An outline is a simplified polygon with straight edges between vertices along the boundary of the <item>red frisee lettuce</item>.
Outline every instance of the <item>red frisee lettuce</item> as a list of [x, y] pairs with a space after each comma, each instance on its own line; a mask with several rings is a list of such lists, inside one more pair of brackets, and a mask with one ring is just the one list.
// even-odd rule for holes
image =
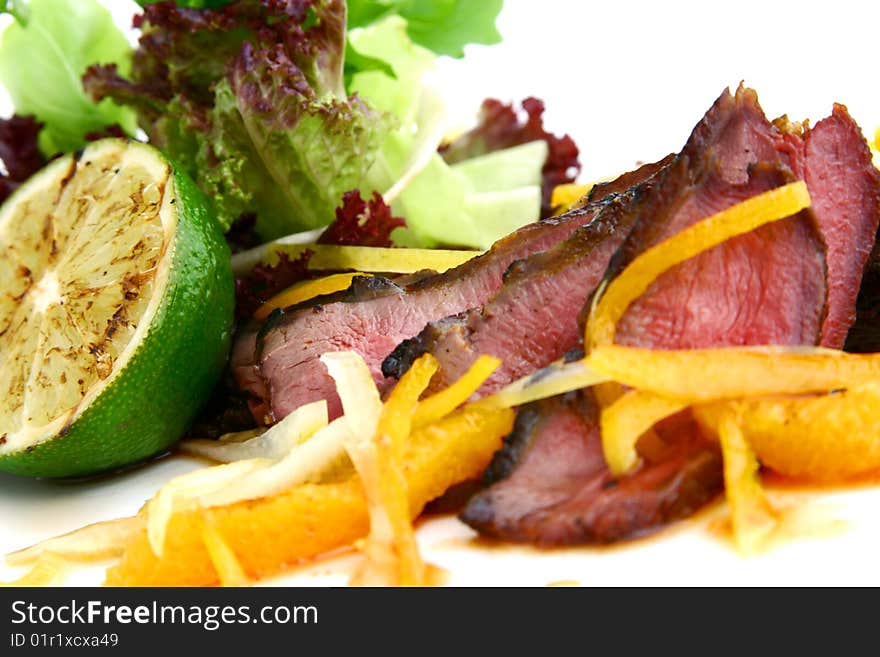
[[15, 115], [8, 119], [0, 119], [0, 155], [5, 171], [0, 177], [0, 202], [5, 201], [20, 184], [41, 168], [47, 162], [39, 150], [38, 141], [38, 136], [43, 126], [32, 116], [23, 116]]
[[391, 208], [384, 202], [380, 194], [374, 191], [371, 200], [365, 201], [361, 196], [359, 190], [354, 190], [344, 194], [342, 207], [337, 208], [335, 220], [321, 235], [317, 243], [324, 244], [351, 245], [377, 247], [393, 247], [391, 233], [395, 228], [405, 227], [406, 223], [404, 219], [392, 216]]

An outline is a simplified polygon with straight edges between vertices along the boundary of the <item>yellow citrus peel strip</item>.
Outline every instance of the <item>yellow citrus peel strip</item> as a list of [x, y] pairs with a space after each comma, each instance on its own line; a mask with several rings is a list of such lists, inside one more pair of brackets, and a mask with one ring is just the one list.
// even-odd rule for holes
[[316, 297], [348, 289], [355, 277], [371, 275], [361, 272], [332, 274], [315, 280], [302, 281], [291, 286], [267, 300], [254, 313], [254, 318], [260, 320], [266, 319], [273, 310], [295, 305]]
[[413, 428], [418, 428], [436, 421], [452, 412], [470, 398], [501, 364], [500, 359], [487, 355], [481, 355], [459, 379], [444, 389], [419, 402], [412, 419]]
[[726, 410], [722, 412], [718, 426], [718, 433], [723, 457], [725, 490], [731, 517], [731, 526], [735, 544], [742, 554], [752, 554], [760, 549], [778, 526], [778, 517], [766, 497], [759, 475], [760, 466], [756, 456], [740, 427], [738, 419], [732, 411]]
[[880, 354], [851, 354], [823, 349], [742, 347], [683, 350], [655, 350], [608, 344], [596, 347], [586, 360], [587, 364], [596, 371], [621, 384], [669, 398], [692, 403], [772, 395], [813, 393], [861, 385], [880, 379]]
[[635, 447], [638, 439], [660, 421], [686, 408], [682, 403], [638, 390], [631, 390], [626, 392], [610, 405], [602, 409], [600, 420], [603, 449], [606, 461], [611, 472], [616, 476], [622, 475], [637, 467], [641, 461]]
[[410, 435], [413, 412], [422, 393], [427, 387], [438, 366], [435, 358], [428, 353], [414, 362], [392, 391], [384, 404], [374, 437], [366, 440], [356, 439], [346, 446], [363, 485], [370, 519], [370, 532], [360, 548], [366, 559], [351, 581], [355, 585], [416, 586], [425, 584], [426, 569], [419, 552], [411, 519], [406, 480], [403, 473], [403, 447]]
[[284, 253], [293, 259], [306, 251], [312, 252], [308, 265], [308, 270], [354, 270], [360, 272], [393, 273], [413, 273], [424, 270], [440, 272], [456, 267], [481, 254], [482, 251], [404, 248], [394, 248], [311, 244], [303, 245], [277, 244], [271, 246], [265, 261], [270, 265], [277, 263], [279, 253]]
[[219, 579], [219, 583], [223, 586], [246, 586], [251, 583], [235, 554], [218, 530], [212, 518], [208, 517], [203, 513], [199, 518], [202, 538], [210, 560], [216, 571]]
[[550, 205], [553, 208], [558, 208], [555, 214], [561, 214], [576, 207], [583, 206], [586, 202], [586, 197], [593, 188], [595, 183], [588, 183], [584, 184], [574, 183], [568, 183], [555, 186], [552, 191]]

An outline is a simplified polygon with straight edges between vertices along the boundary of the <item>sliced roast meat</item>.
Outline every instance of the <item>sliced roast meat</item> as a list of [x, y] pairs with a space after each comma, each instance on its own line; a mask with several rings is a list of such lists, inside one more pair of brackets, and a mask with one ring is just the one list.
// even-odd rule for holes
[[491, 393], [512, 381], [552, 362], [580, 343], [579, 317], [586, 302], [602, 280], [611, 259], [626, 238], [636, 221], [636, 209], [651, 184], [650, 180], [624, 193], [615, 195], [606, 202], [593, 221], [575, 231], [570, 238], [552, 248], [515, 263], [506, 276], [504, 286], [483, 306], [430, 324], [417, 336], [402, 343], [384, 361], [382, 368], [386, 376], [400, 377], [422, 353], [431, 352], [440, 361], [440, 368], [431, 383], [431, 390], [441, 389], [461, 376], [482, 353], [501, 358], [501, 365], [478, 391], [478, 396]]
[[[729, 240], [674, 267], [656, 279], [628, 309], [617, 325], [616, 342], [627, 345], [656, 348], [697, 348], [744, 345], [812, 345], [818, 343], [825, 310], [826, 287], [824, 249], [810, 211], [805, 211], [795, 216], [769, 224], [749, 233]], [[694, 222], [741, 201], [794, 180], [791, 173], [776, 167], [757, 165], [752, 168], [749, 181], [741, 185], [728, 185], [713, 173], [704, 181], [701, 196], [692, 196], [679, 203], [674, 216], [677, 221], [685, 217]]]
[[[842, 105], [835, 105], [832, 114], [811, 129], [778, 120], [774, 126], [767, 122], [752, 90], [740, 88], [735, 97], [724, 93], [706, 116], [728, 114], [734, 105], [740, 108], [737, 118], [716, 128], [740, 134], [742, 141], [731, 140], [730, 160], [744, 156], [744, 163], [773, 161], [773, 154], [807, 184], [811, 197], [815, 229], [807, 229], [805, 220], [787, 219], [734, 239], [679, 266], [663, 275], [623, 318], [618, 329], [618, 342], [643, 346], [688, 348], [724, 344], [815, 344], [840, 349], [855, 318], [857, 298], [865, 264], [873, 246], [880, 216], [880, 179], [861, 131]], [[621, 267], [644, 250], [721, 207], [718, 203], [685, 198], [671, 200], [684, 206], [670, 222], [642, 221], [634, 230], [617, 262]], [[817, 251], [816, 235], [821, 239], [826, 269], [823, 283], [818, 282], [813, 264]], [[769, 313], [751, 304], [751, 316], [742, 314], [742, 301], [755, 298], [761, 295], [775, 310]], [[704, 157], [699, 151], [689, 152], [689, 147], [714, 131], [698, 128], [679, 160]], [[826, 304], [817, 317], [815, 305], [803, 301], [815, 298], [821, 284], [826, 288]], [[742, 168], [733, 167], [721, 175], [719, 183], [739, 184]], [[724, 296], [715, 292], [714, 281], [732, 279], [740, 284], [726, 287]], [[693, 281], [699, 273], [704, 285], [684, 285], [684, 280]], [[677, 306], [681, 311], [672, 317], [665, 309]], [[761, 270], [770, 276], [764, 280], [754, 278]], [[804, 309], [804, 316], [798, 319], [798, 309]]]
[[[512, 540], [549, 544], [614, 541], [650, 531], [666, 522], [687, 515], [721, 491], [721, 461], [716, 449], [707, 445], [687, 412], [677, 416], [647, 435], [649, 441], [661, 436], [669, 448], [652, 454], [639, 445], [645, 464], [636, 472], [613, 482], [603, 459], [595, 404], [589, 398], [559, 397], [520, 411], [516, 430], [499, 458], [513, 464], [510, 474], [473, 498], [462, 515], [464, 520], [483, 533]], [[683, 348], [746, 344], [817, 344], [825, 309], [825, 252], [812, 211], [805, 211], [721, 244], [661, 275], [627, 311], [618, 325], [617, 340], [625, 344], [658, 348]], [[736, 95], [723, 94], [695, 129], [681, 154], [662, 172], [659, 182], [648, 190], [637, 209], [637, 221], [609, 269], [612, 276], [643, 251], [701, 219], [758, 194], [794, 180], [786, 138], [766, 120], [752, 92], [740, 88]], [[451, 358], [435, 351], [444, 366]]]
[[[825, 315], [826, 291], [825, 249], [813, 211], [808, 210], [726, 241], [666, 271], [630, 306], [617, 325], [616, 342], [626, 345], [657, 348], [696, 348], [716, 346], [777, 344], [784, 345], [817, 345]], [[644, 251], [706, 217], [760, 193], [794, 180], [782, 134], [766, 119], [752, 90], [740, 88], [734, 97], [725, 91], [707, 114], [674, 164], [670, 167], [651, 207], [644, 211], [621, 251], [620, 268]], [[688, 185], [671, 184], [678, 177], [688, 180]]]
[[[697, 127], [682, 152], [656, 175], [602, 210], [595, 220], [552, 249], [524, 260], [489, 302], [458, 317], [444, 319], [425, 328], [420, 335], [398, 347], [382, 368], [386, 375], [400, 376], [417, 356], [429, 350], [441, 364], [431, 388], [441, 388], [459, 377], [481, 353], [501, 358], [502, 365], [474, 396], [483, 396], [536, 369], [545, 366], [579, 343], [582, 328], [578, 320], [584, 305], [602, 279], [618, 245], [625, 239], [613, 269], [623, 266], [642, 251], [702, 219], [746, 199], [794, 180], [781, 134], [766, 120], [752, 92], [742, 89], [734, 97], [725, 91]], [[626, 313], [619, 326], [620, 343], [668, 348], [737, 344], [816, 344], [825, 302], [824, 250], [812, 215], [807, 211], [727, 242], [671, 270], [661, 278]]]
[[[381, 371], [381, 363], [400, 342], [415, 335], [429, 322], [480, 306], [501, 287], [504, 274], [512, 263], [548, 248], [570, 236], [578, 227], [590, 222], [598, 211], [613, 199], [613, 195], [602, 198], [597, 199], [584, 207], [526, 226], [497, 242], [489, 252], [445, 273], [419, 278], [404, 286], [380, 279], [357, 279], [346, 293], [312, 301], [289, 309], [268, 321], [266, 326], [252, 325], [237, 338], [232, 357], [232, 369], [238, 385], [253, 397], [252, 409], [258, 422], [278, 421], [300, 405], [321, 399], [328, 399], [331, 416], [340, 415], [341, 407], [333, 383], [318, 357], [329, 351], [355, 350], [366, 360], [378, 385], [385, 387], [388, 383]], [[658, 165], [650, 164], [626, 176], [629, 181], [654, 174]]]
[[608, 469], [603, 456], [596, 404], [589, 391], [581, 391], [529, 404], [518, 411], [515, 426], [486, 472], [486, 488], [470, 499], [460, 518], [486, 536], [547, 546], [589, 543], [608, 543], [644, 535], [672, 521], [687, 516], [717, 496], [723, 488], [722, 462], [717, 447], [704, 440], [695, 424], [685, 417], [651, 437], [653, 444], [643, 449], [644, 465], [632, 473], [616, 479]]
[[[593, 218], [594, 208], [583, 208], [562, 217], [527, 226], [501, 241], [489, 252], [445, 274], [423, 279], [405, 288], [385, 280], [381, 292], [362, 293], [364, 282], [356, 279], [346, 299], [323, 304], [311, 304], [289, 310], [257, 340], [256, 359], [263, 388], [251, 391], [263, 399], [268, 399], [271, 416], [276, 422], [303, 404], [322, 399], [328, 399], [331, 417], [342, 413], [333, 382], [319, 358], [326, 352], [354, 350], [364, 358], [380, 388], [385, 385], [380, 364], [399, 342], [414, 335], [429, 321], [457, 313], [482, 304], [501, 286], [503, 273], [511, 263], [536, 250], [541, 250], [571, 234], [575, 227]], [[366, 285], [376, 286], [376, 278]]]
[[821, 121], [803, 136], [803, 172], [797, 172], [807, 183], [813, 202], [813, 208], [827, 247], [828, 309], [822, 328], [821, 346], [841, 349], [856, 316], [856, 303], [866, 263], [873, 247], [880, 217], [880, 176], [873, 165], [871, 152], [859, 128], [842, 105], [835, 104], [832, 115]]

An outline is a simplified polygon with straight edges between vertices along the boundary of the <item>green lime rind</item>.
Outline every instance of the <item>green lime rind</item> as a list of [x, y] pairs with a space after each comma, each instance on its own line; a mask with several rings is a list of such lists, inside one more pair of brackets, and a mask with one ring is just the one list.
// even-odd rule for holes
[[234, 286], [228, 247], [219, 228], [208, 210], [207, 200], [187, 175], [173, 166], [173, 180], [178, 217], [171, 268], [164, 296], [143, 340], [121, 372], [70, 425], [62, 434], [29, 448], [0, 457], [0, 470], [19, 475], [54, 478], [85, 476], [133, 464], [162, 452], [179, 439], [208, 398], [224, 368], [231, 338], [234, 304]]

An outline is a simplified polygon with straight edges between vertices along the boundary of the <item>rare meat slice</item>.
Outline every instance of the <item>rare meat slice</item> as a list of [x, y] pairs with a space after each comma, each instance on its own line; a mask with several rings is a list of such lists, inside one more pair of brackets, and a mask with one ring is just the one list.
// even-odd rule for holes
[[431, 390], [441, 389], [459, 378], [481, 354], [490, 354], [502, 359], [499, 367], [478, 391], [479, 396], [491, 393], [513, 380], [548, 364], [580, 344], [579, 315], [586, 302], [602, 280], [612, 257], [623, 243], [636, 221], [636, 209], [651, 180], [609, 200], [590, 223], [580, 228], [567, 240], [544, 252], [538, 253], [513, 265], [505, 278], [504, 286], [483, 306], [430, 324], [417, 336], [402, 343], [383, 362], [382, 369], [386, 376], [400, 377], [418, 356], [429, 351], [439, 359], [440, 367], [431, 384]]
[[[262, 328], [254, 322], [236, 340], [232, 356], [232, 368], [237, 384], [251, 395], [253, 412], [258, 422], [277, 421], [302, 404], [321, 399], [328, 399], [332, 417], [342, 412], [334, 385], [319, 358], [325, 352], [353, 349], [364, 357], [380, 387], [387, 385], [381, 370], [381, 362], [400, 342], [415, 335], [429, 322], [480, 306], [501, 287], [503, 274], [513, 262], [546, 249], [570, 236], [578, 227], [590, 222], [598, 211], [614, 198], [613, 192], [619, 187], [611, 184], [589, 204], [559, 216], [528, 225], [497, 242], [489, 252], [448, 272], [421, 278], [404, 285], [381, 279], [359, 280], [345, 293], [287, 309], [281, 318], [275, 317]], [[651, 164], [626, 175], [626, 181], [638, 181], [652, 175], [661, 164]]]
[[513, 432], [505, 440], [504, 448], [496, 454], [485, 475], [486, 488], [470, 499], [460, 517], [483, 535], [547, 546], [588, 543], [608, 543], [647, 534], [672, 521], [689, 515], [720, 493], [723, 485], [722, 462], [717, 448], [703, 439], [694, 423], [683, 417], [650, 437], [651, 443], [640, 441], [643, 463], [637, 471], [616, 479], [607, 468], [602, 451], [597, 405], [588, 391], [580, 391], [527, 405], [518, 412]]
[[354, 350], [365, 359], [377, 383], [385, 386], [380, 364], [399, 342], [416, 334], [427, 322], [481, 305], [501, 286], [503, 274], [511, 263], [535, 251], [539, 251], [568, 236], [578, 226], [592, 219], [595, 207], [577, 209], [560, 217], [529, 225], [496, 243], [490, 251], [444, 274], [426, 278], [404, 288], [388, 280], [356, 281], [353, 287], [339, 300], [291, 308], [256, 340], [255, 358], [258, 376], [236, 370], [236, 379], [260, 399], [267, 400], [271, 419], [278, 421], [303, 404], [322, 399], [328, 399], [331, 416], [339, 416], [341, 409], [333, 382], [319, 358], [326, 352]]
[[[671, 269], [659, 277], [629, 308], [618, 323], [615, 341], [624, 345], [669, 349], [748, 345], [813, 345], [818, 343], [824, 315], [826, 290], [824, 249], [810, 211], [769, 224], [747, 234], [731, 239]], [[701, 196], [684, 199], [677, 209], [675, 220], [686, 219], [692, 223], [736, 203], [794, 180], [791, 173], [774, 167], [754, 166], [748, 183], [732, 186], [724, 183], [718, 175], [710, 175], [703, 186]]]
[[[826, 304], [825, 248], [813, 212], [808, 210], [727, 241], [666, 271], [630, 306], [617, 325], [616, 342], [626, 345], [666, 349], [745, 345], [815, 345], [819, 342]], [[740, 88], [734, 97], [726, 91], [711, 108], [668, 173], [669, 181], [678, 176], [688, 181], [688, 185], [661, 185], [651, 208], [644, 211], [621, 251], [620, 267], [644, 251], [706, 217], [753, 196], [794, 180], [782, 134], [766, 119], [752, 90]], [[706, 162], [706, 142], [716, 154], [712, 161]]]
[[[784, 119], [771, 126], [764, 117], [753, 91], [741, 87], [734, 96], [724, 94], [706, 116], [728, 112], [733, 105], [741, 109], [725, 130], [739, 133], [741, 141], [731, 140], [730, 158], [745, 157], [744, 162], [765, 162], [775, 157], [806, 182], [812, 199], [813, 227], [803, 218], [775, 223], [730, 241], [679, 266], [663, 275], [623, 318], [618, 328], [618, 342], [643, 346], [687, 348], [729, 344], [815, 344], [835, 348], [842, 347], [856, 315], [856, 303], [865, 265], [873, 246], [880, 218], [880, 177], [871, 160], [871, 152], [860, 130], [842, 105], [835, 105], [832, 114], [812, 128], [793, 127]], [[698, 220], [708, 212], [723, 209], [717, 202], [686, 198], [673, 200], [682, 206], [669, 221], [643, 221], [634, 230], [617, 262], [622, 266], [642, 251]], [[736, 167], [714, 172], [718, 188], [743, 183]], [[824, 250], [825, 280], [820, 282], [815, 264], [819, 249]], [[723, 295], [715, 291], [715, 280], [738, 281], [737, 285], [725, 285]], [[821, 309], [812, 303], [823, 286], [827, 300]], [[685, 148], [680, 158], [704, 157]], [[682, 311], [672, 316], [665, 309], [678, 306]], [[761, 297], [766, 302], [757, 305], [746, 302]], [[695, 135], [712, 133], [698, 128]], [[700, 277], [702, 284], [686, 283]]]
[[802, 170], [797, 172], [807, 183], [820, 229], [827, 246], [827, 270], [828, 290], [827, 313], [822, 326], [821, 345], [832, 348], [841, 348], [856, 317], [856, 303], [866, 263], [873, 247], [880, 217], [880, 177], [872, 162], [871, 152], [859, 128], [842, 105], [835, 104], [832, 114], [806, 133], [802, 139]]

